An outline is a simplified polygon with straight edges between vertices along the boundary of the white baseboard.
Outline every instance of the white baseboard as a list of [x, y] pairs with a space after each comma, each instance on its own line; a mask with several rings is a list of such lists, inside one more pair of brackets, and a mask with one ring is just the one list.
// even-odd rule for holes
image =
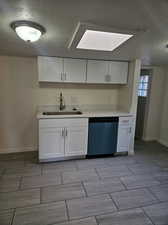
[[6, 153], [11, 153], [26, 152], [33, 151], [37, 151], [37, 147], [32, 147], [34, 146], [30, 147], [32, 146], [28, 147], [18, 147], [4, 148], [0, 148], [0, 154], [3, 153], [3, 154]]
[[164, 140], [160, 139], [159, 138], [158, 142], [163, 145], [167, 147], [168, 147], [168, 142]]
[[148, 137], [142, 137], [142, 140], [145, 141], [158, 141], [156, 139]]
[[134, 150], [130, 150], [132, 151], [128, 151], [128, 155], [130, 156], [134, 156], [135, 154]]
[[143, 138], [143, 141], [156, 141], [165, 146], [168, 147], [168, 142], [162, 139], [158, 139], [148, 138]]

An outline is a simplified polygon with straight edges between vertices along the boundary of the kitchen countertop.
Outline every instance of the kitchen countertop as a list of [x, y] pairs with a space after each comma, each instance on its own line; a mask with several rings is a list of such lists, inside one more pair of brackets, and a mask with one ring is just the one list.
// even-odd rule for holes
[[91, 109], [93, 110], [88, 109], [90, 110], [81, 110], [82, 114], [68, 115], [43, 115], [43, 112], [38, 112], [37, 115], [37, 119], [50, 119], [67, 118], [83, 118], [100, 117], [117, 117], [128, 116], [132, 116], [132, 114], [128, 112], [113, 110], [115, 111], [111, 110], [101, 110], [103, 109], [99, 110], [98, 109], [96, 110]]

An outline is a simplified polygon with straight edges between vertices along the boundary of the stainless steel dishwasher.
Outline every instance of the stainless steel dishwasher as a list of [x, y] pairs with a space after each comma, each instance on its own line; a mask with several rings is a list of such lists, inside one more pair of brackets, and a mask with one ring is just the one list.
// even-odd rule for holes
[[113, 154], [116, 152], [117, 148], [117, 140], [118, 128], [118, 124], [119, 118], [117, 117], [99, 117], [97, 118], [90, 118], [89, 121], [89, 126], [88, 145], [88, 156], [109, 155]]

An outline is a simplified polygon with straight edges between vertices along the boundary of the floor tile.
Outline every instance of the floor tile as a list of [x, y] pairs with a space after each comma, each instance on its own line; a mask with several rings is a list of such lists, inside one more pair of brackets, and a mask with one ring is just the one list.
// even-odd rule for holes
[[44, 175], [42, 176], [38, 176], [24, 177], [21, 184], [21, 188], [24, 189], [39, 187], [42, 187], [52, 185], [56, 185], [61, 184], [61, 176], [59, 175]]
[[150, 189], [155, 196], [161, 201], [168, 201], [168, 184], [164, 184], [164, 185], [155, 186], [150, 188]]
[[155, 178], [157, 180], [161, 183], [168, 183], [168, 170], [166, 171], [165, 171], [153, 174], [153, 175]]
[[23, 167], [25, 168], [20, 169], [22, 168], [10, 168], [6, 169], [4, 176], [10, 175], [11, 176], [20, 176], [18, 175], [23, 176], [28, 176], [41, 175], [41, 168], [37, 167]]
[[16, 210], [15, 216], [14, 218], [13, 225], [44, 225], [57, 223], [62, 222], [67, 220], [66, 209], [65, 202], [56, 202], [58, 203], [47, 204], [43, 204], [36, 206], [28, 207], [17, 209]]
[[33, 190], [20, 191], [4, 193], [0, 193], [0, 210], [13, 208], [22, 207], [35, 204], [39, 204], [40, 202], [40, 190], [38, 189], [31, 189]]
[[144, 164], [136, 164], [134, 165], [128, 165], [128, 168], [135, 174], [139, 174], [154, 173], [162, 171], [160, 170], [162, 169], [158, 166], [148, 165], [144, 166]]
[[148, 216], [151, 218], [155, 225], [167, 225], [168, 223], [168, 202], [164, 203], [156, 204], [155, 205], [144, 207], [144, 209]]
[[107, 168], [97, 169], [98, 174], [99, 174], [102, 179], [105, 178], [118, 177], [127, 176], [131, 176], [132, 174], [128, 169], [126, 166], [122, 165], [121, 166], [109, 167]]
[[27, 161], [31, 162], [29, 161], [34, 162], [36, 163], [39, 162], [38, 157], [38, 151], [33, 151], [31, 152], [24, 152], [24, 159], [25, 163]]
[[4, 210], [6, 211], [0, 212], [0, 225], [11, 225], [12, 220], [14, 211], [12, 210]]
[[87, 169], [100, 168], [107, 167], [107, 165], [105, 161], [105, 159], [101, 158], [97, 159], [85, 159], [77, 160], [76, 163], [79, 170], [83, 169]]
[[64, 223], [54, 224], [57, 225], [97, 225], [96, 220], [94, 217], [90, 217], [88, 218], [84, 218], [84, 219], [69, 221]]
[[41, 164], [37, 162], [36, 163], [34, 162], [29, 161], [25, 161], [24, 168], [25, 166], [25, 169], [31, 168], [35, 170], [41, 170], [42, 168], [42, 164]]
[[0, 168], [10, 169], [14, 169], [18, 168], [16, 169], [24, 168], [24, 160], [8, 160], [4, 161], [1, 161], [0, 164]]
[[61, 162], [49, 163], [41, 165], [43, 166], [42, 172], [44, 173], [42, 174], [58, 173], [68, 171], [76, 171], [77, 169], [77, 165], [76, 167], [75, 161], [63, 161], [65, 162]]
[[97, 180], [99, 179], [98, 175], [97, 175], [95, 170], [94, 169], [92, 170], [84, 170], [78, 171], [66, 172], [62, 173], [63, 179], [63, 183], [72, 183], [80, 181], [93, 180]]
[[75, 198], [86, 197], [85, 192], [81, 183], [76, 183], [72, 184], [69, 184], [53, 186], [42, 188], [42, 202], [48, 202], [55, 201], [66, 200]]
[[111, 214], [104, 215], [100, 216], [97, 216], [97, 218], [99, 225], [152, 225], [151, 221], [148, 218], [141, 209], [134, 209], [132, 210], [122, 211]]
[[5, 192], [14, 191], [18, 190], [20, 182], [20, 178], [18, 177], [14, 178], [0, 178], [0, 192]]
[[105, 193], [110, 193], [119, 191], [124, 190], [125, 190], [125, 188], [121, 182], [118, 178], [109, 178], [105, 179], [97, 181], [88, 181], [84, 182], [84, 184], [86, 191], [89, 196], [91, 195], [95, 195]]
[[112, 197], [116, 204], [120, 211], [121, 210], [126, 209], [135, 208], [143, 206], [152, 204], [158, 202], [156, 198], [146, 189], [138, 189], [136, 190], [131, 190], [119, 192], [111, 194]]
[[0, 177], [2, 175], [5, 169], [4, 168], [0, 168]]
[[106, 158], [105, 160], [109, 166], [113, 166], [124, 165], [131, 165], [136, 163], [136, 161], [133, 156], [116, 156], [118, 157]]
[[163, 160], [165, 159], [161, 160], [157, 160], [156, 163], [157, 165], [163, 168], [164, 168], [168, 167], [168, 159]]
[[130, 176], [122, 177], [121, 179], [124, 184], [125, 184], [128, 189], [140, 188], [154, 186], [154, 185], [158, 185], [161, 183], [155, 179], [151, 176], [147, 175], [135, 175], [137, 176], [133, 175], [135, 176]]
[[71, 200], [67, 201], [68, 208], [70, 219], [77, 219], [92, 216], [110, 212], [112, 212], [116, 211], [116, 208], [114, 204], [109, 195], [101, 195], [99, 196], [95, 196], [79, 199]]
[[[153, 219], [156, 225], [168, 225], [168, 203], [159, 203], [159, 201], [168, 201], [167, 193], [168, 187], [168, 152], [166, 148], [154, 142], [139, 142], [135, 147], [136, 152], [134, 156], [121, 156], [91, 159], [77, 160], [40, 164], [38, 163], [37, 152], [25, 154], [27, 153], [5, 155], [1, 157], [0, 162], [0, 225], [11, 225], [11, 218], [13, 214], [13, 208], [17, 207], [14, 225], [45, 225], [49, 224], [62, 225], [92, 225], [96, 225], [95, 214], [99, 219], [101, 225], [129, 225], [142, 225], [151, 224], [149, 217]], [[67, 207], [70, 213], [70, 221], [67, 221], [65, 202], [62, 203], [63, 199], [67, 201]], [[140, 208], [139, 211], [137, 207], [142, 207], [150, 212], [147, 216]], [[19, 182], [21, 178], [22, 182], [22, 190], [17, 190], [20, 185]], [[116, 204], [122, 210], [117, 213]], [[64, 185], [61, 184], [61, 174], [63, 179]], [[153, 198], [157, 198], [157, 202], [153, 202]], [[43, 203], [40, 206], [40, 196]], [[123, 211], [131, 207], [132, 210]], [[86, 190], [89, 197], [86, 197]], [[136, 207], [135, 211], [132, 207]], [[43, 171], [44, 176], [41, 176]], [[110, 198], [115, 198], [115, 201]], [[126, 186], [128, 190], [125, 190]]]

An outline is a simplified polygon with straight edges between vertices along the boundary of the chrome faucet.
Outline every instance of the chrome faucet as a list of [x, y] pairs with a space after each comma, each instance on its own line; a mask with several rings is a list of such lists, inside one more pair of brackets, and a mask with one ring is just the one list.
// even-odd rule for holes
[[62, 110], [64, 110], [66, 106], [65, 107], [65, 103], [62, 92], [60, 94], [60, 100], [59, 98], [60, 102], [59, 109]]

